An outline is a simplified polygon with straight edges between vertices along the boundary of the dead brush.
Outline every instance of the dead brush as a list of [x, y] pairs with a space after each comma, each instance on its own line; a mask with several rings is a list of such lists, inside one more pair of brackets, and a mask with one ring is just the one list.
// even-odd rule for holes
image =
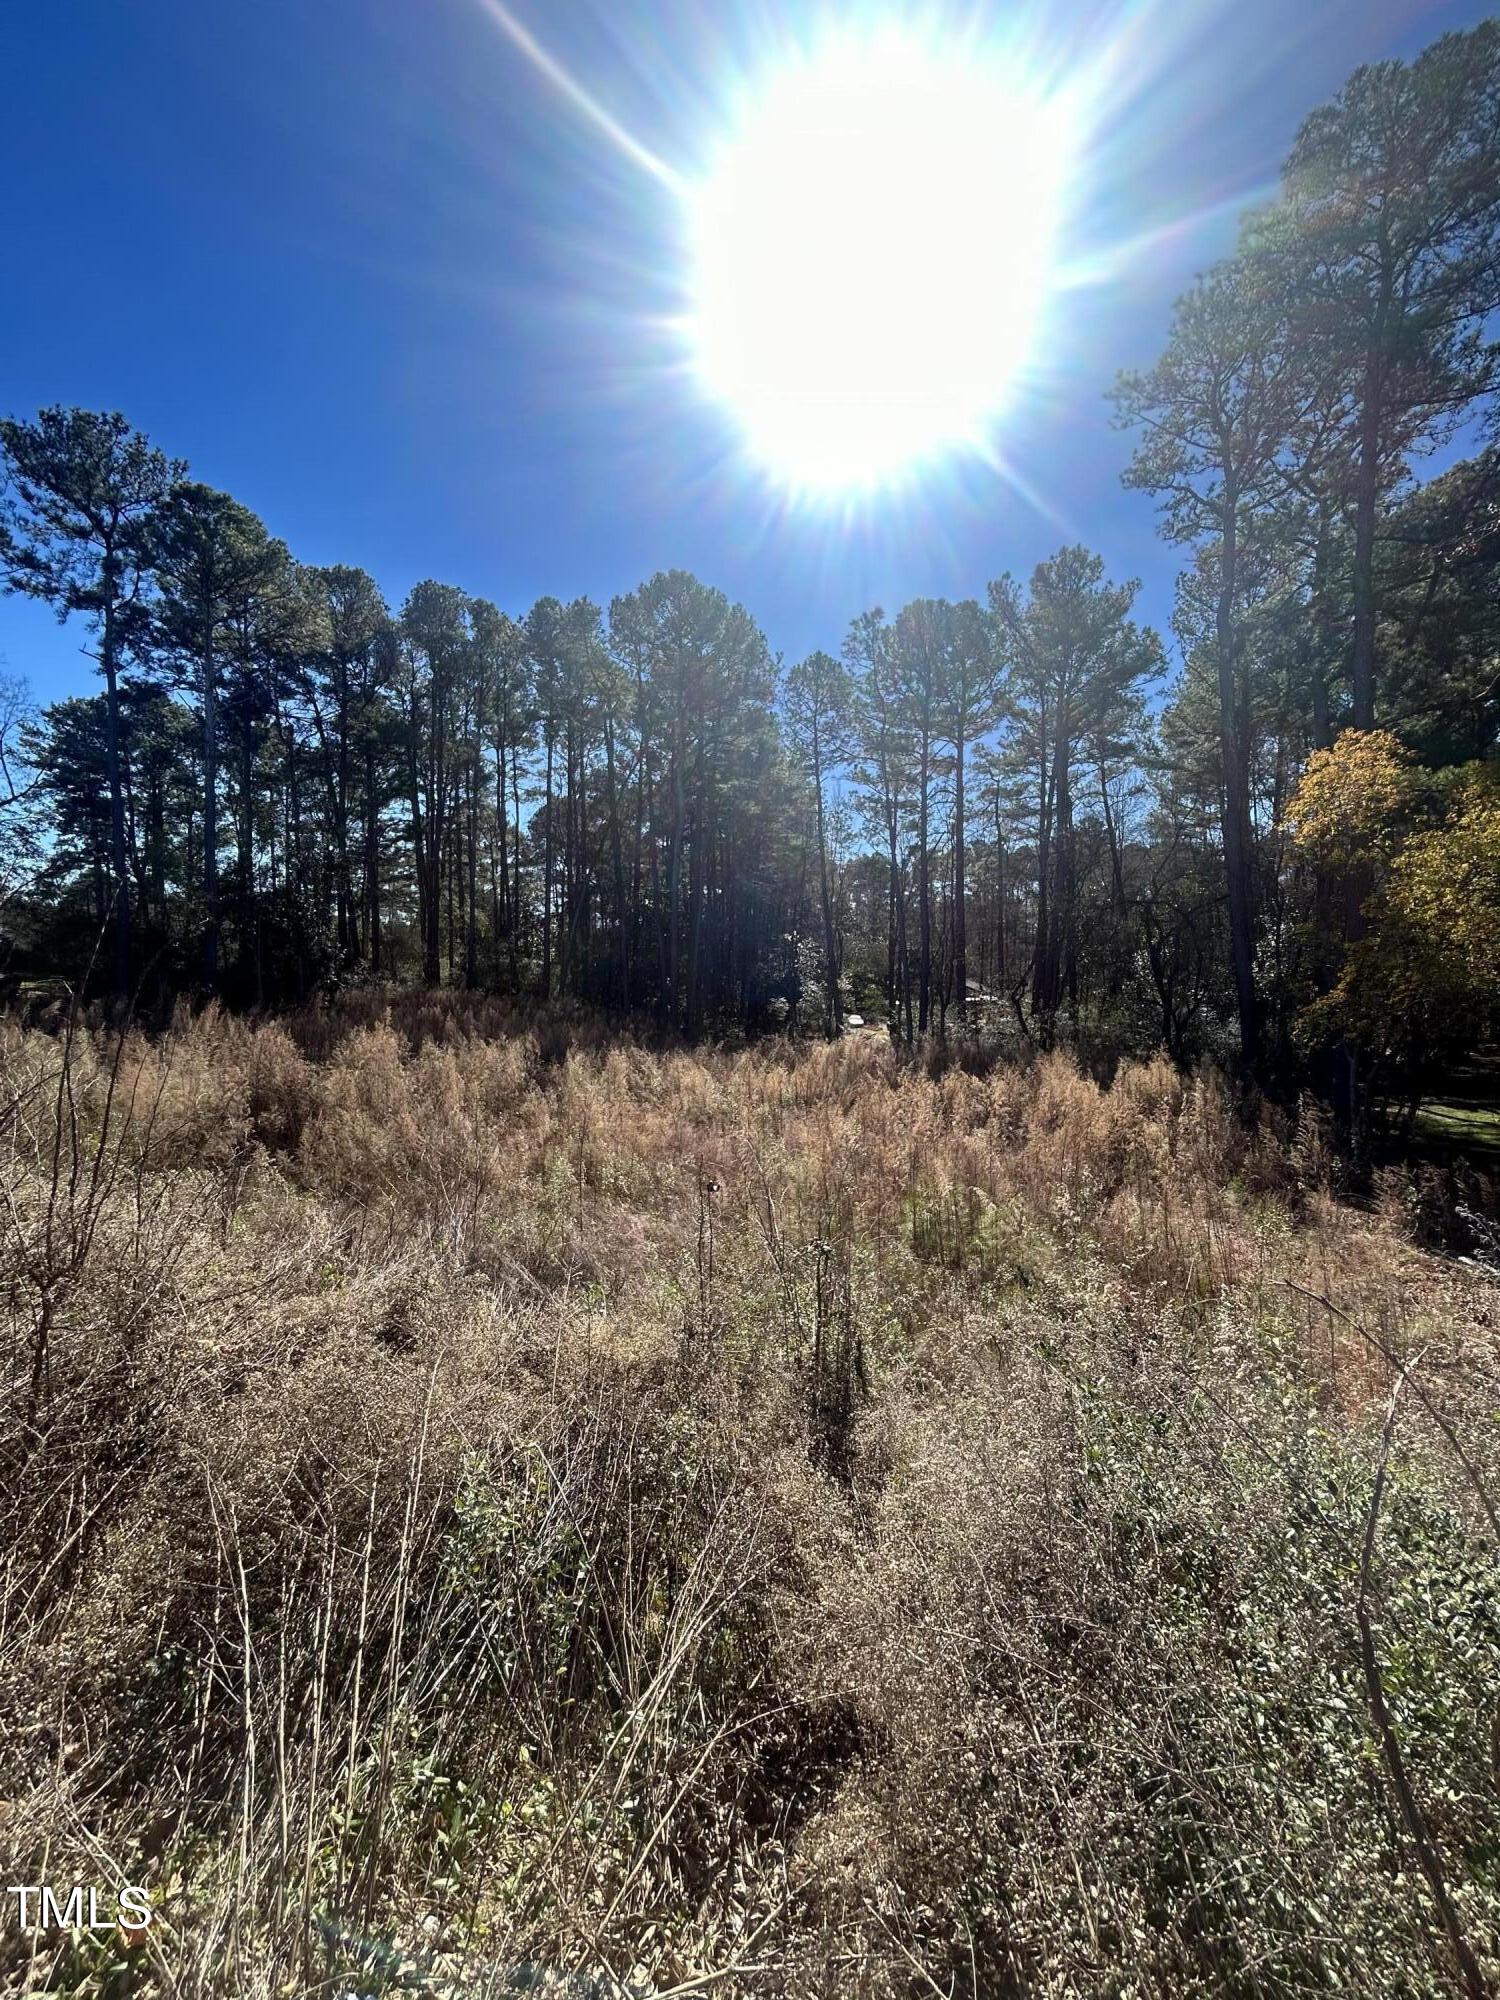
[[1500, 1897], [1487, 1726], [1500, 1659], [1493, 1552], [1499, 1335], [1492, 1282], [1411, 1242], [1400, 1216], [1352, 1212], [1318, 1184], [1315, 1151], [1162, 1064], [1125, 1065], [1106, 1091], [1063, 1058], [933, 1075], [874, 1042], [700, 1051], [473, 996], [358, 994], [269, 1025], [184, 1016], [154, 1041], [63, 1021], [53, 1035], [0, 1022], [6, 1402], [0, 1434], [0, 1837], [14, 1879], [150, 1880], [164, 1914], [143, 1957], [108, 1941], [1, 1947], [0, 1989], [205, 2000], [498, 1990], [570, 1971], [647, 1993], [842, 1994], [1441, 1990], [1457, 1949], [1416, 1862], [1368, 1703], [1355, 1589], [1377, 1460], [1389, 1460], [1362, 1592], [1389, 1722], [1459, 1933], [1482, 1967]]
[[[143, 1074], [134, 1037], [119, 1034], [98, 1051], [81, 1037], [78, 1010], [70, 1010], [60, 1040], [51, 1045], [52, 1067], [10, 1064], [0, 1081], [7, 1100], [0, 1108], [0, 1137], [8, 1151], [0, 1250], [8, 1276], [12, 1347], [11, 1393], [25, 1373], [27, 1406], [33, 1417], [52, 1387], [56, 1336], [68, 1323], [105, 1223], [124, 1213], [130, 1220], [123, 1237], [112, 1231], [113, 1283], [145, 1268], [147, 1245], [170, 1271], [171, 1253], [154, 1229], [171, 1206], [149, 1176], [163, 1156], [159, 1144], [176, 1149], [179, 1135], [158, 1136], [173, 1123], [165, 1073]], [[178, 1242], [197, 1219], [191, 1206], [177, 1223]]]

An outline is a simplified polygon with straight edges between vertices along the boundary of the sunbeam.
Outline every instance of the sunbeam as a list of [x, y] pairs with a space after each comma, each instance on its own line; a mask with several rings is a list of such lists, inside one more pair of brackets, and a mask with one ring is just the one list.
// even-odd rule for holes
[[726, 141], [690, 204], [692, 309], [686, 325], [703, 385], [731, 410], [753, 458], [794, 489], [834, 492], [878, 486], [952, 450], [981, 449], [1031, 350], [1048, 290], [1070, 145], [1066, 119], [1026, 78], [968, 45], [888, 30], [874, 35], [836, 35], [771, 77]]

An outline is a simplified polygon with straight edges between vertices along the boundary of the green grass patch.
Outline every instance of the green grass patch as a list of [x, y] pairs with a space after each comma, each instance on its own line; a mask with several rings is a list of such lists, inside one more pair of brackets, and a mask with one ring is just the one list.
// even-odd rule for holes
[[1485, 1155], [1500, 1161], [1500, 1109], [1446, 1101], [1433, 1101], [1422, 1106], [1416, 1115], [1415, 1131], [1422, 1140]]

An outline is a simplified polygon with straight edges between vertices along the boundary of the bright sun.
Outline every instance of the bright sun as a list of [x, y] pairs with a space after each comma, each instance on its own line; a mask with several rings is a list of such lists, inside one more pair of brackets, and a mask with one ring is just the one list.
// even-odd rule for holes
[[691, 335], [701, 381], [735, 415], [751, 452], [780, 483], [803, 491], [836, 492], [878, 487], [944, 451], [983, 447], [1032, 347], [1049, 281], [1068, 148], [1059, 112], [967, 49], [943, 49], [894, 33], [863, 41], [837, 40], [777, 74], [729, 139], [690, 204], [694, 290]]

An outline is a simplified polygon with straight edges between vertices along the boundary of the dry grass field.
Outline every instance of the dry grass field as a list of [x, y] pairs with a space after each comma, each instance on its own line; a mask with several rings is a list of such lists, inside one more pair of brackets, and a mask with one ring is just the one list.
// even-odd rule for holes
[[1317, 1118], [1240, 1120], [1213, 1079], [1129, 1066], [1103, 1091], [1061, 1057], [993, 1070], [905, 1062], [879, 1038], [689, 1052], [486, 1001], [415, 995], [251, 1026], [211, 1012], [156, 1038], [0, 1022], [0, 1296], [9, 1380], [0, 1439], [0, 1851], [10, 1882], [148, 1884], [157, 1916], [142, 1934], [0, 1933], [0, 1991], [90, 1995], [877, 1995], [1476, 1994], [1500, 1972], [1500, 1291], [1477, 1214], [1460, 1258], [1444, 1176], [1387, 1174], [1373, 1206], [1337, 1199]]

